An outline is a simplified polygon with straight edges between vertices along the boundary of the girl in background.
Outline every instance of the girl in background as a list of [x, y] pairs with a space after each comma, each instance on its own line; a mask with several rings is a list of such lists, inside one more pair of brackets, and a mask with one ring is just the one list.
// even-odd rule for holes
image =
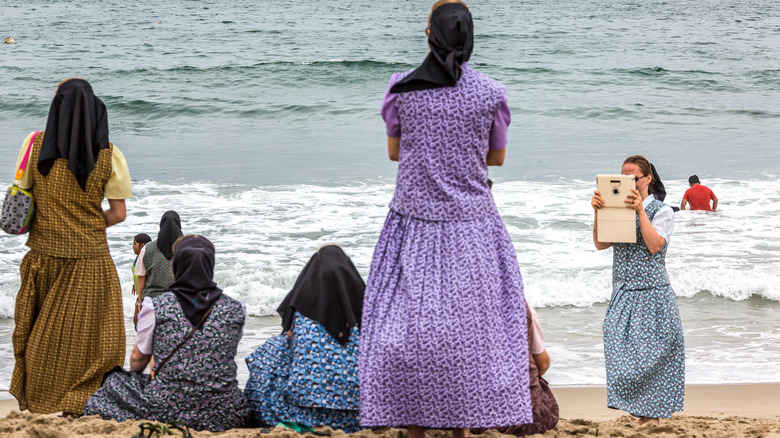
[[608, 407], [625, 411], [635, 416], [639, 425], [648, 423], [659, 424], [659, 418], [666, 418], [683, 409], [684, 389], [684, 341], [678, 305], [665, 268], [665, 257], [674, 225], [674, 213], [671, 207], [660, 201], [654, 194], [666, 192], [655, 168], [644, 156], [629, 156], [623, 163], [622, 174], [636, 176], [636, 187], [624, 202], [637, 212], [636, 230], [637, 236], [636, 243], [606, 243], [597, 241], [597, 218], [599, 210], [605, 205], [599, 190], [595, 191], [591, 201], [594, 212], [593, 240], [598, 251], [613, 247], [613, 291], [603, 325], [608, 397]]

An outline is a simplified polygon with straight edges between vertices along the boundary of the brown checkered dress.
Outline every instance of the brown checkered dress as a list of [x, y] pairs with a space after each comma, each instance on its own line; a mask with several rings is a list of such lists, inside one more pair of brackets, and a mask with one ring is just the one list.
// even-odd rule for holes
[[101, 205], [104, 194], [104, 186], [110, 177], [113, 146], [101, 151], [86, 186], [86, 191], [82, 191], [64, 159], [56, 159], [47, 178], [40, 174], [36, 165], [43, 138], [40, 134], [36, 139], [27, 170], [33, 173], [33, 191], [37, 212], [26, 244], [30, 247], [21, 264], [21, 287], [16, 299], [13, 341], [15, 364], [10, 391], [18, 400], [21, 409], [37, 413], [70, 412], [81, 413], [85, 402], [99, 388], [104, 372], [124, 363], [125, 341], [121, 291], [116, 269], [108, 249], [105, 220]]

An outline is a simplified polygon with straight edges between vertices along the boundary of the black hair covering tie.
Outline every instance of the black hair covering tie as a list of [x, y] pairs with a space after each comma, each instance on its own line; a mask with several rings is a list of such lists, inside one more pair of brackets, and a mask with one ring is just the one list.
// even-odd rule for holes
[[89, 83], [82, 79], [70, 79], [60, 85], [51, 104], [42, 144], [37, 164], [39, 172], [44, 176], [48, 175], [56, 159], [61, 158], [68, 160], [67, 167], [74, 175], [80, 188], [85, 192], [88, 178], [93, 170], [100, 150], [110, 147], [106, 106], [94, 93]]
[[320, 248], [311, 258], [298, 277], [295, 284], [276, 311], [282, 316], [282, 327], [285, 332], [289, 331], [292, 327], [294, 313], [296, 312], [323, 325], [327, 332], [342, 345], [348, 342], [351, 327], [360, 325], [365, 287], [365, 283], [352, 262], [339, 246], [330, 245]]
[[430, 52], [420, 66], [391, 87], [390, 93], [400, 93], [410, 91], [439, 88], [456, 85], [461, 75], [461, 64], [467, 62], [473, 50], [474, 38], [472, 17], [467, 7], [457, 3], [449, 3], [441, 6], [435, 10], [431, 16], [428, 41]]
[[187, 319], [195, 326], [199, 323], [210, 307], [215, 302], [221, 297], [222, 291], [213, 280], [215, 261], [215, 248], [209, 240], [202, 237], [190, 237], [181, 241], [177, 248], [172, 264], [175, 281], [167, 290], [174, 293]]
[[650, 163], [653, 179], [650, 187], [650, 191], [659, 201], [663, 202], [666, 196], [666, 190], [664, 185], [660, 178], [660, 176], [657, 171], [654, 165]]

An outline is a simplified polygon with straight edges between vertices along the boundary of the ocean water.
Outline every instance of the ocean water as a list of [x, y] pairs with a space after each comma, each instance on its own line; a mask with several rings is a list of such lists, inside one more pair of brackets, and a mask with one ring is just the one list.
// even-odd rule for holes
[[[251, 316], [238, 360], [275, 332], [274, 310], [311, 254], [323, 243], [342, 244], [364, 277], [392, 195], [396, 164], [388, 161], [379, 106], [391, 72], [413, 69], [426, 54], [424, 31], [428, 2], [158, 1], [51, 2], [6, 0], [0, 7], [0, 37], [13, 36], [18, 44], [0, 46], [0, 162], [10, 184], [16, 152], [27, 132], [43, 128], [56, 82], [68, 76], [85, 76], [108, 107], [111, 137], [129, 159], [135, 195], [128, 203], [128, 220], [108, 230], [110, 247], [122, 282], [126, 316], [131, 316], [131, 236], [142, 231], [154, 236], [161, 213], [172, 208], [181, 214], [185, 232], [206, 234], [218, 247], [216, 279], [225, 292], [244, 301]], [[780, 224], [780, 62], [780, 5], [772, 1], [552, 1], [504, 2], [493, 0], [471, 5], [477, 33], [471, 65], [506, 84], [513, 117], [506, 165], [491, 169], [494, 196], [517, 250], [527, 295], [538, 310], [553, 364], [548, 376], [553, 385], [604, 384], [601, 323], [611, 291], [611, 250], [599, 252], [592, 247], [590, 197], [597, 173], [618, 172], [624, 156], [641, 152], [656, 164], [667, 186], [668, 202], [677, 206], [693, 172], [721, 198], [719, 212], [678, 212], [666, 262], [684, 321], [688, 383], [780, 381]], [[0, 236], [0, 389], [7, 388], [13, 366], [11, 339], [19, 263], [25, 251], [24, 237]]]

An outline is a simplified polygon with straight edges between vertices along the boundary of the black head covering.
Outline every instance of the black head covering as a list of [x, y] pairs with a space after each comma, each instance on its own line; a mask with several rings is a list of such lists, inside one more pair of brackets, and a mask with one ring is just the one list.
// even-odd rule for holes
[[293, 288], [287, 295], [277, 310], [282, 318], [283, 331], [289, 331], [292, 326], [295, 311], [322, 324], [331, 336], [342, 345], [348, 341], [350, 328], [356, 325], [360, 327], [365, 283], [352, 262], [339, 246], [329, 245], [321, 248], [312, 257], [300, 274]]
[[661, 180], [659, 175], [654, 165], [650, 163], [653, 179], [652, 177], [652, 182], [649, 187], [650, 191], [658, 200], [663, 202], [666, 196], [666, 192], [665, 187]]
[[60, 85], [51, 104], [41, 149], [37, 165], [41, 174], [47, 177], [57, 157], [68, 160], [68, 168], [74, 175], [81, 189], [85, 191], [88, 178], [95, 166], [95, 162], [101, 149], [109, 148], [109, 137], [107, 115], [105, 104], [95, 95], [89, 83], [82, 79], [71, 79]]
[[221, 297], [222, 292], [213, 280], [215, 261], [215, 249], [212, 243], [206, 238], [198, 236], [182, 240], [177, 247], [172, 264], [175, 282], [167, 289], [175, 294], [187, 319], [195, 326], [199, 323], [211, 305]]
[[408, 75], [393, 85], [390, 91], [395, 93], [452, 86], [456, 84], [461, 75], [461, 64], [467, 62], [472, 52], [474, 41], [472, 16], [466, 6], [456, 3], [447, 3], [436, 9], [431, 16], [428, 40], [430, 51], [422, 64]]
[[160, 223], [160, 228], [157, 239], [157, 246], [167, 260], [171, 260], [173, 253], [172, 247], [176, 240], [183, 235], [180, 218], [177, 212], [170, 210], [163, 214]]

